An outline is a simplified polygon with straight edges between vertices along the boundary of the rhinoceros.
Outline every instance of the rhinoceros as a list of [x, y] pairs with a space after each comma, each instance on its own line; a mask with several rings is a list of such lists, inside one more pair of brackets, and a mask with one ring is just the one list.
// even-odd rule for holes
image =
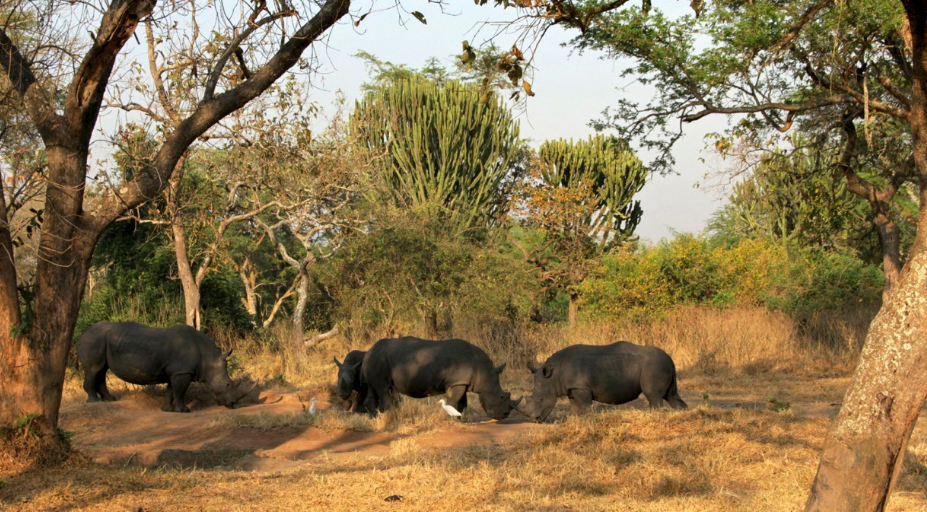
[[191, 382], [204, 382], [219, 404], [232, 408], [241, 396], [228, 375], [227, 360], [231, 350], [223, 354], [212, 339], [190, 326], [178, 325], [166, 328], [155, 328], [132, 322], [99, 322], [84, 331], [77, 342], [77, 354], [84, 373], [83, 389], [87, 392], [89, 402], [116, 400], [106, 387], [106, 373], [109, 369], [119, 378], [130, 383], [144, 385], [168, 383], [162, 411], [189, 412], [184, 396]]
[[361, 371], [361, 367], [366, 351], [353, 350], [347, 354], [343, 363], [334, 358], [334, 362], [338, 368], [337, 396], [347, 402], [355, 391], [354, 399], [349, 408], [352, 412], [361, 413], [366, 412], [365, 402], [367, 393], [367, 386], [362, 380]]
[[678, 395], [675, 364], [666, 352], [657, 347], [637, 345], [626, 341], [620, 341], [606, 346], [574, 345], [563, 349], [550, 356], [539, 369], [529, 363], [528, 368], [534, 375], [534, 388], [531, 396], [525, 398], [525, 404], [518, 410], [535, 422], [543, 422], [552, 411], [559, 397], [568, 396], [573, 410], [578, 413], [586, 412], [593, 401], [610, 404], [621, 404], [635, 400], [643, 393], [652, 408], [662, 407], [664, 399], [675, 409], [686, 409], [687, 405]]
[[495, 419], [505, 419], [522, 399], [512, 401], [510, 393], [502, 391], [499, 376], [506, 366], [494, 367], [490, 358], [483, 350], [468, 342], [460, 339], [452, 339], [437, 341], [412, 337], [380, 339], [365, 355], [362, 367], [363, 380], [368, 384], [367, 409], [372, 415], [375, 409], [381, 412], [388, 410], [392, 404], [391, 391], [417, 398], [449, 393], [448, 405], [462, 413], [467, 406], [467, 391], [477, 393], [483, 408], [488, 415]]

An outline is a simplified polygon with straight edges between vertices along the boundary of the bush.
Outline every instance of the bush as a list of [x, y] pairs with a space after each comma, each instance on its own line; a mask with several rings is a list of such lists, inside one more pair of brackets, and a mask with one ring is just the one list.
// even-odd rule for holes
[[880, 269], [848, 254], [811, 249], [792, 248], [761, 240], [743, 240], [733, 246], [713, 244], [707, 239], [690, 235], [679, 235], [652, 248], [643, 248], [636, 251], [617, 251], [603, 257], [599, 265], [581, 286], [581, 306], [585, 317], [597, 319], [656, 314], [679, 304], [710, 305], [718, 307], [760, 305], [792, 314], [803, 314], [816, 310], [841, 307], [853, 303], [879, 301], [883, 279]]

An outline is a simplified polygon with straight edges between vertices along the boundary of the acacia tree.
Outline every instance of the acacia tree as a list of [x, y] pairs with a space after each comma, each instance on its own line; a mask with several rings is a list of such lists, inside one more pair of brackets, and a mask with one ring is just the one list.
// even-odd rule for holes
[[[215, 124], [253, 100], [298, 62], [304, 50], [348, 12], [349, 0], [327, 0], [306, 17], [288, 8], [276, 12], [258, 2], [250, 13], [242, 13], [239, 26], [216, 28], [227, 49], [207, 67], [195, 108], [164, 136], [152, 159], [134, 179], [96, 197], [85, 197], [90, 143], [116, 63], [140, 22], [152, 14], [156, 3], [150, 0], [112, 0], [100, 13], [79, 3], [53, 2], [39, 15], [46, 16], [33, 37], [16, 39], [7, 26], [0, 27], [0, 66], [40, 136], [47, 152], [47, 186], [32, 301], [19, 293], [11, 233], [7, 225], [0, 226], [0, 247], [5, 255], [0, 261], [0, 424], [11, 424], [24, 414], [36, 414], [43, 429], [51, 434], [57, 424], [66, 361], [93, 248], [102, 230], [128, 210], [158, 195], [167, 185], [176, 166], [189, 146]], [[59, 89], [44, 78], [51, 70], [34, 65], [37, 54], [57, 48], [45, 42], [67, 40], [71, 30], [82, 30], [83, 24], [69, 25], [72, 18], [95, 24], [90, 42], [81, 53], [61, 52], [56, 57], [70, 78], [66, 89]], [[228, 60], [238, 52], [253, 58], [248, 78], [220, 89], [220, 78], [229, 74]], [[267, 47], [274, 26], [284, 28], [285, 40], [274, 39], [272, 50]], [[167, 23], [178, 14], [166, 8], [158, 17]], [[0, 217], [6, 217], [8, 205], [0, 201]], [[32, 313], [24, 319], [23, 309]]]
[[[873, 207], [873, 221], [881, 231], [886, 275], [892, 285], [885, 292], [882, 307], [870, 327], [857, 369], [827, 440], [807, 505], [807, 510], [883, 510], [903, 461], [906, 445], [927, 393], [927, 261], [927, 0], [861, 0], [841, 3], [830, 0], [803, 0], [790, 2], [713, 2], [703, 22], [714, 43], [703, 52], [696, 48], [692, 29], [699, 22], [690, 18], [674, 23], [662, 17], [625, 12], [608, 23], [601, 22], [578, 43], [638, 59], [639, 66], [631, 73], [641, 73], [659, 94], [651, 108], [625, 103], [618, 117], [629, 120], [629, 135], [651, 134], [651, 142], [666, 150], [676, 137], [674, 133], [659, 141], [653, 135], [668, 126], [671, 115], [691, 122], [712, 114], [746, 114], [745, 120], [736, 126], [742, 134], [768, 136], [770, 129], [788, 130], [795, 122], [816, 123], [824, 136], [842, 138], [843, 152], [838, 166], [854, 193], [861, 193]], [[915, 240], [904, 266], [896, 265], [896, 226], [876, 218], [907, 178], [918, 184], [920, 208]], [[853, 165], [861, 151], [888, 147], [892, 163], [881, 187], [862, 178]]]
[[[796, 126], [824, 152], [839, 151], [843, 154], [834, 165], [847, 181], [848, 189], [871, 204], [871, 219], [880, 236], [887, 291], [896, 280], [902, 264], [899, 225], [890, 205], [904, 182], [914, 180], [914, 160], [909, 150], [912, 142], [910, 126], [913, 67], [902, 5], [893, 0], [860, 0], [834, 3], [829, 0], [794, 0], [772, 8], [770, 2], [745, 3], [718, 1], [708, 3], [700, 19], [688, 17], [672, 20], [660, 15], [625, 11], [611, 16], [574, 41], [581, 48], [599, 48], [617, 57], [629, 56], [638, 63], [626, 72], [638, 76], [657, 91], [651, 103], [643, 105], [624, 99], [596, 124], [615, 128], [623, 135], [659, 152], [654, 166], [666, 171], [673, 162], [669, 152], [682, 133], [669, 118], [692, 122], [710, 115], [741, 115], [737, 124], [716, 142], [715, 148], [725, 156], [747, 157], [740, 167], [752, 168], [766, 153], [790, 142], [776, 137]], [[712, 38], [712, 44], [704, 49], [697, 40], [693, 26]]]

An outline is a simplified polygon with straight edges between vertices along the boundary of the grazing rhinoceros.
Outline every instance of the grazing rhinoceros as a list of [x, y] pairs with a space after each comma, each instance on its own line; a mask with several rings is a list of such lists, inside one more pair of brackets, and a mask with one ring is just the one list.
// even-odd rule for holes
[[127, 382], [142, 385], [168, 383], [162, 411], [189, 412], [185, 404], [185, 392], [192, 381], [203, 382], [222, 405], [232, 408], [241, 396], [228, 376], [227, 359], [231, 352], [222, 353], [213, 340], [192, 327], [181, 325], [165, 328], [155, 328], [132, 322], [99, 322], [84, 331], [77, 342], [77, 354], [85, 375], [83, 388], [88, 393], [88, 402], [116, 400], [106, 388], [106, 373], [109, 369], [118, 377]]
[[662, 407], [664, 398], [675, 409], [684, 409], [688, 407], [678, 394], [675, 365], [667, 353], [656, 347], [635, 345], [624, 340], [606, 346], [574, 345], [563, 349], [550, 356], [539, 369], [529, 364], [529, 368], [534, 374], [534, 387], [532, 396], [526, 397], [525, 404], [518, 410], [534, 421], [543, 422], [553, 409], [559, 397], [568, 396], [574, 412], [585, 412], [590, 407], [593, 400], [609, 404], [621, 404], [635, 400], [643, 393], [653, 408]]
[[386, 412], [392, 405], [391, 390], [417, 399], [450, 392], [449, 405], [463, 412], [467, 405], [467, 391], [477, 393], [483, 408], [489, 416], [495, 419], [505, 419], [521, 400], [511, 401], [511, 394], [502, 390], [498, 377], [506, 364], [494, 368], [490, 358], [483, 350], [463, 340], [453, 339], [439, 341], [427, 340], [411, 337], [381, 339], [366, 353], [362, 366], [362, 376], [368, 385], [367, 408], [371, 415], [375, 409]]
[[353, 392], [356, 392], [354, 399], [348, 410], [358, 413], [362, 413], [367, 412], [365, 404], [367, 393], [367, 386], [362, 380], [361, 371], [361, 367], [366, 351], [353, 350], [347, 354], [343, 363], [334, 358], [334, 363], [338, 366], [337, 396], [346, 401], [350, 399]]

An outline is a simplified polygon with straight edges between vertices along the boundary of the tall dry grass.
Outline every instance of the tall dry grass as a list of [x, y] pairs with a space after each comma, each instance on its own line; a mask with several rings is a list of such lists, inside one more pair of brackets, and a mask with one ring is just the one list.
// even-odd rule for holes
[[[822, 311], [797, 319], [783, 313], [759, 307], [733, 307], [687, 306], [676, 308], [658, 317], [577, 323], [573, 328], [563, 324], [521, 324], [504, 320], [458, 319], [447, 336], [463, 338], [485, 349], [496, 363], [506, 362], [512, 370], [503, 375], [506, 382], [520, 384], [528, 380], [524, 370], [526, 362], [541, 362], [558, 350], [574, 344], [602, 345], [621, 340], [663, 348], [671, 355], [680, 371], [710, 371], [722, 369], [751, 372], [757, 368], [847, 371], [855, 364], [870, 321], [877, 310], [871, 306], [862, 305], [837, 311]], [[211, 332], [222, 346], [235, 349], [237, 361], [233, 365], [268, 387], [330, 392], [336, 371], [332, 358], [342, 358], [351, 349], [365, 350], [382, 337], [405, 335], [425, 336], [421, 325], [397, 325], [381, 332], [347, 328], [345, 334], [308, 350], [299, 340], [294, 340], [288, 325], [279, 324], [258, 336], [240, 338], [225, 332]]]

